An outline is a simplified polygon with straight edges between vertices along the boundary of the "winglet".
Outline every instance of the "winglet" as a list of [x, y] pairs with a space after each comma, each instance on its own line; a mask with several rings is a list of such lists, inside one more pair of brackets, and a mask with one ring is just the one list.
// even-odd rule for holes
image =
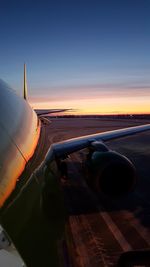
[[27, 101], [27, 87], [26, 74], [26, 64], [24, 64], [24, 81], [23, 94], [24, 99]]

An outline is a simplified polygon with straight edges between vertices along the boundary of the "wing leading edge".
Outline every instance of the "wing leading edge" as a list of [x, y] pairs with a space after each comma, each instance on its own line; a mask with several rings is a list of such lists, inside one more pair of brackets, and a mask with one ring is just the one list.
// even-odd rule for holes
[[46, 159], [46, 163], [50, 161], [56, 157], [61, 157], [66, 156], [72, 153], [90, 146], [91, 143], [95, 141], [100, 141], [104, 142], [132, 135], [146, 131], [150, 130], [150, 124], [145, 124], [147, 125], [136, 126], [122, 129], [105, 132], [100, 133], [96, 134], [88, 135], [81, 137], [69, 139], [65, 141], [57, 143], [52, 144], [47, 154]]

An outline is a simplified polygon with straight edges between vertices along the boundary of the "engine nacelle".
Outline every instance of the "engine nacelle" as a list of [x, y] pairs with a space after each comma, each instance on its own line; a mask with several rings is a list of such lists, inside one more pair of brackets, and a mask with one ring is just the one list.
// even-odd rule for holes
[[97, 192], [101, 192], [111, 197], [119, 197], [133, 190], [136, 183], [136, 171], [134, 166], [129, 159], [122, 155], [116, 152], [112, 151], [101, 152], [99, 151], [95, 151], [91, 156], [91, 158], [86, 160], [85, 167], [85, 171], [87, 184], [95, 191]]

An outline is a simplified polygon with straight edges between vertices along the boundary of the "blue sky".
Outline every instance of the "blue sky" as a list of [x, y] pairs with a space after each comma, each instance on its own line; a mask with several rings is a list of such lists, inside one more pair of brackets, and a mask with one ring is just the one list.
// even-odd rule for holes
[[150, 17], [150, 1], [146, 0], [114, 1], [116, 0], [102, 1], [77, 1], [29, 1], [1, 0], [0, 13], [0, 71], [1, 77], [20, 93], [22, 89], [23, 75], [23, 63], [26, 62], [29, 87], [29, 92], [31, 100], [36, 106], [49, 105], [53, 107], [57, 104], [66, 107], [70, 103], [75, 107], [80, 97], [83, 102], [95, 98], [100, 100], [108, 97], [113, 98], [120, 96], [120, 100], [124, 97], [133, 98], [134, 96], [134, 101], [142, 95], [146, 97], [150, 104]]

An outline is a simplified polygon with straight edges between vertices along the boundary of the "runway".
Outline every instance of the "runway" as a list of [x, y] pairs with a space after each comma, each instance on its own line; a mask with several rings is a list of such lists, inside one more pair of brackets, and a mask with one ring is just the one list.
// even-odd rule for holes
[[[64, 266], [71, 266], [76, 267], [85, 266], [89, 267], [108, 266], [115, 266], [122, 252], [139, 249], [148, 249], [150, 244], [150, 232], [149, 228], [150, 222], [150, 168], [149, 164], [150, 156], [150, 132], [139, 134], [138, 135], [109, 142], [107, 145], [111, 148], [129, 157], [136, 166], [138, 175], [138, 183], [135, 191], [122, 199], [116, 200], [111, 200], [101, 195], [97, 196], [88, 188], [83, 179], [83, 175], [81, 165], [84, 155], [84, 151], [72, 154], [67, 161], [69, 172], [69, 182], [62, 182], [62, 189], [64, 193], [66, 207], [68, 214], [68, 220], [66, 226], [64, 258]], [[48, 128], [48, 136], [50, 143], [77, 136], [109, 130], [142, 124], [144, 121], [128, 121], [124, 120], [120, 121], [110, 121], [74, 119], [53, 119], [52, 123]]]

